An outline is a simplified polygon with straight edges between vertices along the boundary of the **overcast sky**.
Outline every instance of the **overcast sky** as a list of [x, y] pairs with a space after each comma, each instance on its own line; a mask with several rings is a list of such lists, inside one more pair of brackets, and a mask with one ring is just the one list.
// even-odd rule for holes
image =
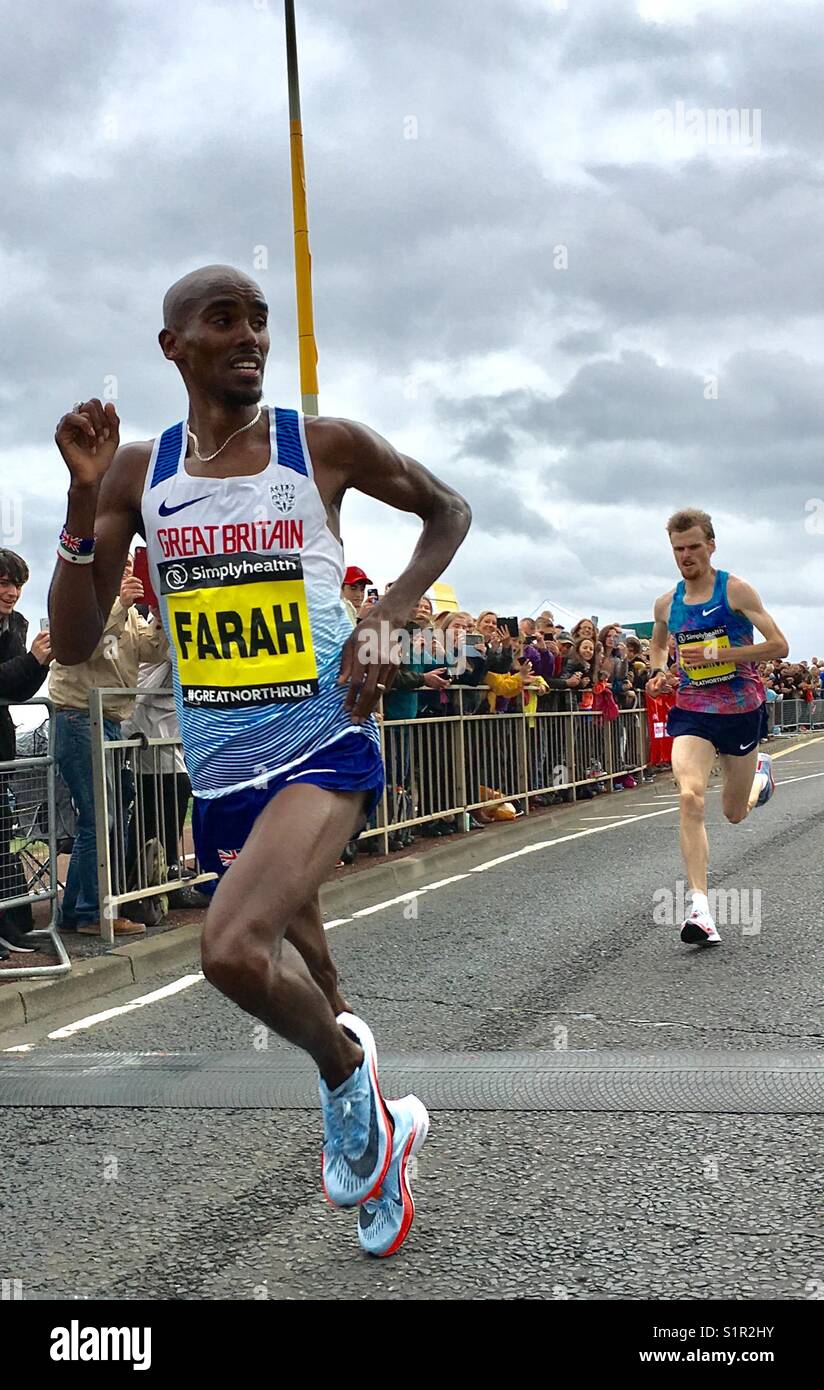
[[[476, 519], [448, 575], [463, 605], [525, 615], [552, 603], [561, 619], [644, 620], [675, 572], [663, 523], [673, 509], [692, 504], [712, 512], [719, 540], [716, 563], [751, 580], [788, 635], [795, 659], [824, 656], [824, 395], [821, 110], [824, 10], [819, 4], [599, 0], [297, 0], [322, 412], [363, 419], [467, 494]], [[272, 333], [266, 399], [287, 406], [298, 402], [282, 0], [2, 0], [0, 292], [4, 319], [0, 381], [1, 542], [23, 551], [34, 573], [20, 608], [38, 627], [65, 505], [65, 469], [51, 440], [58, 417], [80, 396], [115, 395], [126, 440], [151, 437], [186, 413], [182, 382], [156, 346], [163, 292], [176, 277], [200, 264], [225, 260], [256, 275], [270, 300]], [[393, 578], [415, 542], [416, 522], [386, 523], [378, 504], [349, 495], [342, 514], [347, 557], [380, 583]]]

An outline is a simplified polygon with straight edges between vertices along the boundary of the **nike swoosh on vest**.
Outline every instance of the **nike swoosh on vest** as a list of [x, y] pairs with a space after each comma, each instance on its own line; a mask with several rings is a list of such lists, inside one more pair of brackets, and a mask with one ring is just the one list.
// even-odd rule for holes
[[208, 494], [201, 497], [189, 500], [171, 507], [168, 507], [165, 500], [161, 503], [158, 509], [159, 515], [163, 517], [168, 517], [176, 513], [185, 508], [207, 499], [212, 494]]

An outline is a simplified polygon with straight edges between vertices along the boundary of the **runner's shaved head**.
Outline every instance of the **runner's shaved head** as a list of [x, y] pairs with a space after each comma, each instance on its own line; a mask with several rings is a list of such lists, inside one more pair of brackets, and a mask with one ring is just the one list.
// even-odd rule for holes
[[257, 283], [241, 271], [226, 265], [210, 265], [190, 272], [172, 285], [166, 293], [163, 303], [164, 328], [173, 332], [179, 330], [196, 308], [209, 298], [216, 298], [222, 293], [252, 292], [263, 302], [264, 296]]

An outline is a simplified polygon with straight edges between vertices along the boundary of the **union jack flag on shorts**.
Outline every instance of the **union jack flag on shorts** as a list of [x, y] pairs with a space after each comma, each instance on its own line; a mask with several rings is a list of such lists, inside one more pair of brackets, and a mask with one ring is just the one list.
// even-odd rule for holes
[[228, 867], [239, 857], [240, 851], [236, 849], [228, 850], [217, 849], [217, 852], [220, 862], [224, 867]]

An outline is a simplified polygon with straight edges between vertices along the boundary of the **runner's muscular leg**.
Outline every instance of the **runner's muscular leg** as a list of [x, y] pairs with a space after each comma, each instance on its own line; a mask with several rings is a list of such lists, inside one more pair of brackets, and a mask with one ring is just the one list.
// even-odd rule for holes
[[752, 751], [741, 756], [722, 755], [720, 759], [723, 779], [722, 805], [725, 816], [733, 824], [739, 823], [748, 815], [758, 757], [757, 745]]
[[313, 978], [328, 1000], [335, 1014], [352, 1011], [349, 1004], [340, 992], [337, 970], [329, 952], [327, 935], [324, 929], [318, 896], [316, 894], [304, 904], [292, 919], [286, 931], [286, 939], [299, 951]]
[[[351, 1010], [349, 1004], [340, 991], [337, 971], [329, 951], [327, 934], [324, 929], [318, 894], [316, 892], [302, 904], [290, 922], [284, 936], [301, 954], [315, 982], [326, 996], [335, 1014]], [[248, 839], [254, 839], [257, 824]], [[365, 817], [360, 820], [365, 824]]]
[[680, 790], [680, 842], [689, 888], [707, 894], [708, 843], [704, 820], [706, 788], [715, 758], [715, 749], [709, 741], [692, 735], [680, 735], [673, 740], [672, 769]]
[[333, 1008], [296, 946], [286, 939], [287, 931], [337, 863], [340, 850], [363, 821], [364, 793], [333, 792], [311, 785], [295, 783], [278, 793], [260, 814], [238, 858], [218, 885], [207, 915], [202, 946], [204, 975], [220, 990], [278, 1034], [310, 1054], [330, 1088], [337, 1088], [362, 1061], [362, 1049], [337, 1025]]

